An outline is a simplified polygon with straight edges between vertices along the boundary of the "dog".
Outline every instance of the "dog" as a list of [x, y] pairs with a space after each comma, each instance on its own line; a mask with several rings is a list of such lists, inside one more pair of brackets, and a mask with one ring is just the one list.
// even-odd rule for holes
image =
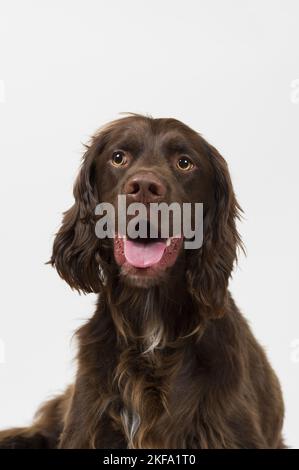
[[[74, 188], [74, 205], [64, 214], [61, 227], [55, 238], [50, 263], [71, 288], [84, 293], [98, 293], [96, 312], [77, 332], [78, 346], [77, 371], [74, 385], [42, 406], [30, 427], [5, 430], [0, 433], [0, 448], [61, 448], [200, 449], [285, 448], [282, 433], [284, 406], [279, 382], [265, 355], [231, 296], [228, 284], [242, 242], [235, 225], [241, 211], [235, 196], [226, 162], [216, 149], [199, 134], [178, 120], [130, 114], [103, 126], [93, 137], [87, 146]], [[127, 203], [143, 203], [147, 209], [151, 203], [203, 203], [203, 243], [198, 249], [184, 249], [184, 237], [153, 238], [147, 233], [145, 239], [132, 239], [115, 233], [114, 237], [100, 239], [95, 233], [97, 221], [96, 208], [103, 200], [115, 207], [119, 195], [125, 195]]]

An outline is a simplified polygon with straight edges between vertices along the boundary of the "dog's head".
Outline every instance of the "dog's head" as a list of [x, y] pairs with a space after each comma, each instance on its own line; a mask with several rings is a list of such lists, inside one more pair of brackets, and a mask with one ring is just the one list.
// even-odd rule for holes
[[[225, 304], [228, 280], [236, 257], [236, 251], [241, 242], [235, 224], [239, 211], [239, 207], [235, 198], [227, 166], [220, 154], [197, 133], [184, 124], [174, 119], [155, 119], [138, 115], [130, 115], [105, 126], [95, 135], [87, 148], [79, 174], [74, 186], [75, 203], [64, 215], [62, 225], [55, 239], [51, 261], [60, 275], [71, 287], [84, 292], [100, 292], [103, 285], [110, 282], [111, 277], [120, 276], [120, 280], [136, 289], [142, 289], [163, 283], [171, 283], [174, 277], [179, 277], [195, 300], [210, 314], [221, 314]], [[152, 203], [169, 205], [175, 202], [181, 209], [184, 203], [203, 203], [203, 245], [195, 249], [185, 249], [184, 234], [175, 232], [173, 218], [170, 210], [170, 224], [168, 237], [162, 233], [161, 220], [157, 219], [156, 231], [153, 238], [149, 207]], [[121, 233], [118, 226], [119, 218], [118, 203], [120, 195], [126, 196], [126, 212], [130, 203], [143, 203], [146, 211], [143, 218], [146, 235], [136, 237]], [[115, 210], [116, 224], [113, 238], [99, 239], [96, 234], [97, 217], [95, 211], [98, 203], [110, 203]], [[126, 220], [126, 230], [133, 223], [134, 215], [132, 211]]]

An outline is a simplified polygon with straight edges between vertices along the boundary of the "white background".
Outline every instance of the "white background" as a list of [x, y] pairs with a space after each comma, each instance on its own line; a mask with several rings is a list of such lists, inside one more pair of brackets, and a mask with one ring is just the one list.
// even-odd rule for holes
[[295, 0], [180, 0], [84, 0], [1, 1], [0, 6], [0, 221], [0, 290], [0, 427], [28, 424], [34, 412], [44, 399], [61, 390], [72, 380], [74, 372], [72, 332], [93, 313], [95, 299], [94, 295], [80, 296], [72, 291], [45, 262], [50, 257], [53, 235], [59, 226], [61, 214], [72, 202], [72, 186], [82, 151], [82, 145], [97, 128], [123, 111], [148, 113], [156, 117], [176, 117], [197, 130], [220, 150], [228, 161], [237, 195], [246, 215], [240, 229], [247, 248], [247, 258], [242, 257], [230, 285], [236, 301], [249, 320], [255, 334], [266, 349], [271, 362], [281, 381], [286, 405], [285, 435], [288, 446], [299, 447], [299, 379], [298, 224], [299, 24], [299, 2]]

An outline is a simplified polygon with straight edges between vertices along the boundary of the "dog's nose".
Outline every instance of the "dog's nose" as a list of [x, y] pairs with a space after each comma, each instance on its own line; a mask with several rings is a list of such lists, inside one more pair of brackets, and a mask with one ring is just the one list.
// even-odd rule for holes
[[163, 199], [166, 193], [166, 187], [158, 177], [152, 173], [139, 173], [141, 174], [136, 174], [129, 178], [125, 184], [124, 189], [124, 193], [132, 199], [139, 202], [155, 202], [159, 201]]

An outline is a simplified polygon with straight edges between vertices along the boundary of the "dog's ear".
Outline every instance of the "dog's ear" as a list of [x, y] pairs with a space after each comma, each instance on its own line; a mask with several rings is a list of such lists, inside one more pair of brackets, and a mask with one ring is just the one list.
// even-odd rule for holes
[[50, 262], [57, 270], [60, 276], [73, 288], [84, 293], [93, 292], [99, 292], [102, 284], [103, 273], [102, 268], [103, 261], [100, 252], [100, 240], [96, 237], [95, 230], [95, 217], [94, 213], [96, 205], [99, 203], [95, 179], [95, 160], [100, 150], [100, 136], [97, 137], [86, 150], [78, 176], [75, 182], [73, 191], [75, 201], [73, 206], [69, 210], [64, 213], [61, 227], [58, 232], [54, 241], [53, 250]]
[[208, 207], [204, 217], [203, 245], [198, 251], [198, 256], [190, 256], [190, 268], [187, 272], [190, 290], [205, 317], [212, 318], [220, 317], [225, 313], [228, 297], [228, 282], [235, 262], [237, 258], [237, 248], [244, 248], [235, 223], [242, 211], [235, 197], [227, 164], [225, 160], [213, 146], [205, 143], [206, 153], [212, 169], [213, 179], [213, 200]]

